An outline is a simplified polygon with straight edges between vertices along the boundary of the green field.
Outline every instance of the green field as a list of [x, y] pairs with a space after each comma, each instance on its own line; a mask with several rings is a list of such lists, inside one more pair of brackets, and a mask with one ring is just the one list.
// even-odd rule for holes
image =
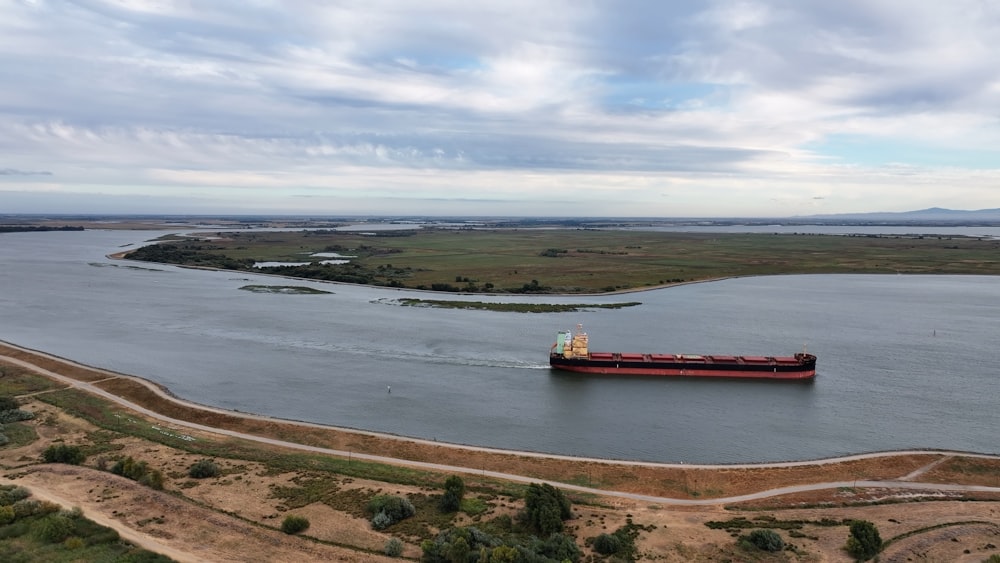
[[733, 276], [828, 273], [1000, 274], [1000, 241], [955, 236], [847, 236], [787, 234], [674, 233], [576, 229], [510, 229], [482, 230], [427, 229], [369, 234], [329, 231], [219, 233], [224, 238], [172, 242], [137, 250], [129, 258], [211, 267], [249, 269], [254, 261], [310, 261], [309, 254], [326, 251], [354, 256], [349, 264], [276, 268], [261, 271], [307, 278], [448, 291], [508, 293], [589, 293], [641, 288]]

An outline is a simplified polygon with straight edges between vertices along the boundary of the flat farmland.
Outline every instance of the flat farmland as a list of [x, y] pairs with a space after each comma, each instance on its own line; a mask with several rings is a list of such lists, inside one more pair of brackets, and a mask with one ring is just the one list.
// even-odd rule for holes
[[[952, 236], [845, 236], [798, 234], [747, 234], [648, 232], [580, 229], [424, 229], [368, 233], [321, 231], [211, 233], [211, 238], [171, 242], [208, 257], [246, 262], [307, 262], [323, 260], [312, 253], [335, 252], [352, 257], [349, 264], [323, 266], [331, 270], [352, 271], [372, 285], [479, 292], [582, 293], [619, 291], [736, 276], [821, 273], [1000, 274], [1000, 240]], [[319, 277], [302, 270], [287, 268], [271, 272], [300, 277]], [[195, 265], [214, 265], [182, 259], [170, 261]]]

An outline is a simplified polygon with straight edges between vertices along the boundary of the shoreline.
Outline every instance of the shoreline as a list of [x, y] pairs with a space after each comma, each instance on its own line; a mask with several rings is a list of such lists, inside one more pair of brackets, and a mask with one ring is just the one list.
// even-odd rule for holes
[[[1000, 460], [1000, 454], [928, 448], [907, 449], [865, 452], [822, 458], [776, 461], [707, 464], [695, 464], [680, 462], [661, 462], [576, 456], [524, 450], [513, 450], [439, 441], [420, 438], [269, 416], [205, 405], [176, 396], [165, 386], [141, 377], [86, 365], [67, 358], [0, 340], [0, 359], [29, 370], [49, 372], [41, 375], [53, 376], [64, 383], [109, 398], [114, 397], [120, 404], [127, 403], [161, 418], [165, 415], [131, 401], [126, 397], [102, 389], [94, 384], [116, 379], [129, 381], [144, 387], [161, 399], [182, 407], [206, 414], [218, 414], [237, 419], [293, 426], [432, 447], [505, 456], [629, 467], [699, 470], [764, 469], [795, 468], [826, 465], [865, 460], [919, 455], [948, 456]], [[4, 348], [103, 376], [103, 378], [89, 380], [60, 374], [30, 361], [5, 354]], [[191, 421], [175, 420], [179, 423], [191, 425]], [[209, 431], [218, 431], [218, 428], [198, 428]], [[354, 456], [366, 455], [355, 451]]]

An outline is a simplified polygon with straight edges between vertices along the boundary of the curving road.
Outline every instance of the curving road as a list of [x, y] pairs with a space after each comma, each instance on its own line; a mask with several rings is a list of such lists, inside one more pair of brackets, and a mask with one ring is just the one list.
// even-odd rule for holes
[[[691, 506], [727, 504], [760, 499], [788, 494], [846, 487], [871, 487], [915, 490], [1000, 493], [1000, 487], [912, 482], [921, 474], [944, 460], [937, 460], [897, 480], [871, 481], [866, 480], [827, 482], [776, 488], [745, 495], [708, 499], [682, 499], [599, 489], [506, 473], [473, 468], [409, 460], [313, 446], [213, 427], [165, 416], [106, 391], [90, 383], [68, 377], [23, 360], [0, 354], [0, 360], [25, 368], [75, 388], [101, 397], [151, 418], [176, 426], [293, 449], [341, 457], [414, 467], [436, 471], [479, 475], [523, 483], [548, 483], [559, 488], [592, 494], [667, 505]], [[861, 459], [918, 454], [933, 454], [996, 459], [1000, 456], [933, 450], [914, 450], [861, 454], [821, 460], [752, 464], [718, 465], [671, 464], [584, 458], [455, 445], [347, 429], [337, 428], [342, 431], [471, 450], [627, 466], [639, 466], [708, 469], [761, 468], [819, 465]], [[172, 397], [157, 386], [143, 379], [86, 366], [57, 357], [5, 343], [9, 346], [114, 377], [125, 377], [143, 384], [163, 398], [188, 407], [250, 419], [289, 422], [262, 416], [241, 413], [200, 405]], [[329, 426], [296, 422], [295, 424], [329, 429]]]

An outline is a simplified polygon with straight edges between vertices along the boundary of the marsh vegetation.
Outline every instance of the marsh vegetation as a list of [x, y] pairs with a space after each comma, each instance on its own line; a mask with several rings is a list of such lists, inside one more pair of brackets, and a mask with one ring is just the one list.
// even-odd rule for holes
[[[879, 273], [1000, 274], [1000, 241], [957, 236], [889, 235], [847, 236], [796, 234], [729, 234], [570, 229], [503, 229], [477, 230], [423, 229], [366, 234], [328, 230], [287, 232], [221, 232], [204, 239], [166, 241], [134, 250], [127, 257], [137, 260], [269, 273], [302, 278], [392, 287], [470, 293], [496, 293], [517, 294], [610, 292], [737, 276], [830, 273]], [[347, 264], [326, 264], [311, 255], [332, 252], [353, 256]], [[309, 260], [308, 264], [254, 268], [254, 264], [265, 262], [298, 262]]]

